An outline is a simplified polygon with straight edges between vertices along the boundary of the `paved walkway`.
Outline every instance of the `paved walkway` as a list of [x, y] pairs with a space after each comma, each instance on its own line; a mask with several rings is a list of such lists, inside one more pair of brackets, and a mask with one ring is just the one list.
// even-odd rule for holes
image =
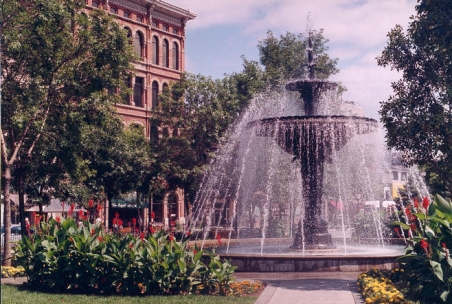
[[[358, 292], [356, 281], [360, 273], [358, 272], [308, 272], [252, 273], [244, 273], [236, 272], [234, 275], [235, 280], [240, 282], [245, 280], [265, 282], [267, 285], [265, 289], [254, 304], [309, 304], [313, 303], [318, 304], [364, 304], [361, 296]], [[26, 281], [26, 277], [1, 279], [1, 284], [12, 284], [21, 285]]]
[[234, 276], [237, 281], [251, 280], [264, 282], [268, 285], [255, 303], [256, 304], [294, 304], [298, 303], [333, 304], [360, 304], [364, 303], [362, 298], [357, 288], [356, 281], [360, 273], [356, 272], [310, 272], [284, 273], [235, 273]]

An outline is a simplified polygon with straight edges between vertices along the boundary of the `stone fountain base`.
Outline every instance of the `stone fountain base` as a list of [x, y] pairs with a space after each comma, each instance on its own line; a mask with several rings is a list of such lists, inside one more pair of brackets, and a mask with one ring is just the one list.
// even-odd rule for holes
[[[386, 247], [387, 251], [379, 251], [377, 246], [373, 245], [363, 245], [355, 243], [348, 239], [348, 243], [353, 243], [348, 246], [350, 253], [344, 253], [342, 248], [338, 247], [327, 249], [300, 250], [291, 248], [290, 239], [266, 239], [268, 250], [261, 254], [260, 249], [261, 239], [222, 239], [220, 243], [216, 240], [204, 240], [204, 247], [208, 250], [215, 248], [215, 252], [223, 259], [230, 261], [232, 265], [237, 266], [236, 272], [311, 272], [315, 271], [324, 272], [365, 272], [371, 269], [383, 269], [390, 270], [399, 266], [397, 259], [403, 254], [403, 240], [398, 239], [394, 240], [388, 240]], [[201, 248], [202, 240], [190, 242], [193, 247], [195, 245]], [[333, 239], [333, 244], [340, 244], [344, 240], [337, 239]], [[366, 246], [361, 252], [351, 253], [356, 250], [352, 247], [357, 247], [356, 252], [360, 248]], [[229, 253], [225, 253], [229, 245]]]
[[220, 254], [220, 258], [229, 260], [233, 266], [237, 266], [236, 272], [310, 272], [314, 271], [325, 272], [365, 272], [371, 269], [383, 269], [390, 270], [400, 266], [396, 259], [401, 255], [393, 255], [369, 257], [357, 256], [301, 256], [295, 256], [279, 255], [265, 256], [229, 254]]

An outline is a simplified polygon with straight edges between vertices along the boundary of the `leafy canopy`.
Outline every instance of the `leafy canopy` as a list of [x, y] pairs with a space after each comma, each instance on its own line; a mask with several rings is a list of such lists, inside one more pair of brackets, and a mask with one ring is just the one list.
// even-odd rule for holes
[[450, 25], [450, 17], [452, 13], [452, 2], [437, 0], [420, 0], [416, 6], [417, 15], [413, 16], [406, 33], [400, 25], [396, 25], [388, 34], [389, 42], [378, 59], [378, 64], [384, 67], [388, 67], [401, 73], [402, 78], [391, 84], [395, 94], [390, 96], [388, 100], [381, 103], [381, 120], [387, 130], [386, 140], [389, 146], [405, 153], [405, 159], [408, 164], [418, 164], [423, 166], [427, 169], [428, 177], [435, 177], [436, 181], [441, 180], [443, 187], [450, 194], [452, 190], [452, 57], [452, 29]]

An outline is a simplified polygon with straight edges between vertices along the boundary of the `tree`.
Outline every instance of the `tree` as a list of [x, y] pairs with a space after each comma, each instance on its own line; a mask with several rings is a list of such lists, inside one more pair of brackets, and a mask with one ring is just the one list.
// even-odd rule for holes
[[161, 136], [157, 140], [153, 140], [153, 150], [156, 156], [156, 165], [154, 171], [153, 185], [154, 191], [165, 189], [160, 181], [167, 181], [169, 190], [173, 190], [177, 187], [184, 189], [185, 196], [187, 205], [192, 201], [197, 190], [197, 186], [200, 178], [227, 131], [241, 112], [248, 104], [259, 86], [258, 79], [260, 72], [255, 69], [253, 65], [249, 65], [248, 70], [250, 74], [238, 73], [216, 80], [200, 75], [187, 74], [180, 83], [175, 83], [159, 97], [159, 105], [152, 113], [152, 125], [159, 128]]
[[[9, 194], [13, 170], [33, 161], [36, 156], [38, 146], [45, 147], [46, 142], [58, 142], [69, 129], [74, 139], [81, 134], [80, 127], [95, 120], [100, 111], [109, 111], [116, 96], [108, 96], [107, 90], [111, 88], [120, 88], [124, 86], [123, 79], [130, 73], [133, 54], [126, 34], [113, 19], [101, 10], [94, 10], [88, 14], [84, 10], [85, 0], [29, 0], [27, 1], [2, 1], [0, 16], [3, 27], [2, 55], [1, 62], [3, 81], [2, 85], [1, 152], [3, 165], [2, 170], [4, 185], [3, 189], [5, 201], [9, 201]], [[4, 265], [10, 265], [11, 250], [9, 228], [11, 224], [9, 204], [5, 204], [5, 228]]]
[[[258, 43], [258, 47], [260, 56], [260, 62], [265, 68], [265, 77], [271, 86], [277, 86], [283, 84], [287, 81], [293, 79], [300, 79], [307, 78], [308, 72], [308, 57], [307, 53], [308, 45], [308, 37], [302, 34], [295, 34], [288, 32], [284, 35], [281, 35], [279, 39], [275, 37], [271, 31], [268, 31], [266, 38]], [[339, 59], [331, 59], [326, 52], [328, 49], [327, 44], [328, 40], [323, 37], [323, 29], [319, 31], [310, 33], [311, 36], [313, 52], [315, 56], [314, 67], [316, 78], [322, 79], [326, 79], [339, 71], [336, 66]]]
[[386, 139], [389, 147], [402, 151], [407, 164], [417, 164], [423, 166], [429, 176], [434, 176], [442, 182], [443, 188], [449, 195], [452, 191], [452, 50], [452, 29], [450, 25], [450, 17], [452, 13], [452, 5], [451, 1], [431, 0], [419, 0], [416, 9], [417, 14], [413, 17], [405, 34], [401, 25], [396, 25], [388, 34], [389, 41], [381, 56], [377, 58], [379, 65], [402, 73], [402, 78], [392, 84], [394, 94], [381, 104], [381, 120], [387, 130]]

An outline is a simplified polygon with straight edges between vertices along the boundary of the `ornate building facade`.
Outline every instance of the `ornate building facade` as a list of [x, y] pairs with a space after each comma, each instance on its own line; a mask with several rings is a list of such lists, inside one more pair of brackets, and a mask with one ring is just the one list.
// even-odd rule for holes
[[[142, 125], [148, 139], [151, 135], [151, 130], [156, 131], [150, 124], [150, 110], [157, 106], [157, 99], [160, 92], [172, 82], [180, 80], [185, 68], [185, 34], [187, 22], [195, 18], [195, 14], [189, 11], [160, 0], [86, 0], [87, 9], [102, 9], [114, 16], [127, 32], [133, 44], [133, 48], [139, 59], [135, 64], [135, 74], [129, 78], [125, 80], [133, 93], [124, 99], [122, 104], [117, 104], [116, 108], [126, 126], [132, 124]], [[149, 208], [144, 209], [141, 216], [145, 225], [151, 222], [151, 214], [153, 222], [166, 228], [170, 228], [177, 223], [183, 225], [185, 220], [184, 195], [181, 189], [166, 194], [163, 198], [156, 199], [150, 198]], [[108, 227], [108, 220], [115, 211], [105, 207], [105, 221]]]

